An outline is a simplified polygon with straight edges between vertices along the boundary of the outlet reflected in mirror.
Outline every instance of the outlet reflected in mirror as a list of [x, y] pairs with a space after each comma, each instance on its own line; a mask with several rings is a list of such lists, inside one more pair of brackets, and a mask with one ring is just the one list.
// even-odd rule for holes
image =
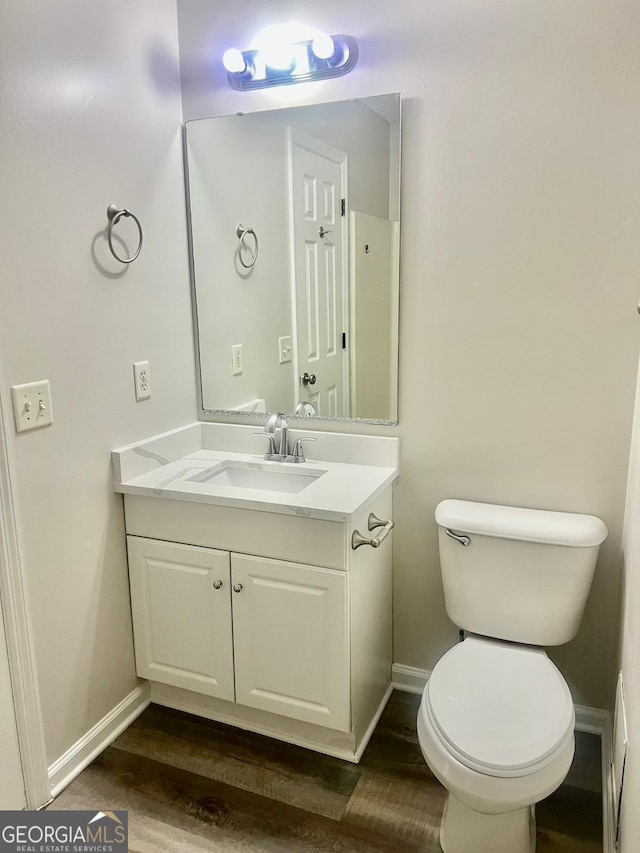
[[[309, 402], [318, 416], [391, 422], [397, 421], [397, 381], [400, 189], [400, 95], [394, 94], [349, 101], [186, 122], [186, 138], [193, 281], [202, 406], [205, 416], [225, 411], [299, 412]], [[241, 347], [242, 370], [238, 373], [237, 347]]]

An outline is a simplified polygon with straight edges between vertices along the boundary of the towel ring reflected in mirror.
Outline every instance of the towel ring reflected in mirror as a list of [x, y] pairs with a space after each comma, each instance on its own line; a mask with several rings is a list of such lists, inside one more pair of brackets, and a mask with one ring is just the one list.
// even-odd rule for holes
[[[257, 236], [253, 228], [245, 228], [242, 224], [238, 224], [236, 228], [236, 234], [239, 240], [238, 251], [238, 258], [241, 265], [246, 269], [252, 269], [256, 262], [258, 257], [259, 247]], [[253, 248], [246, 241], [247, 235], [252, 235], [254, 242]], [[251, 259], [247, 264], [243, 258], [243, 251], [245, 249]]]

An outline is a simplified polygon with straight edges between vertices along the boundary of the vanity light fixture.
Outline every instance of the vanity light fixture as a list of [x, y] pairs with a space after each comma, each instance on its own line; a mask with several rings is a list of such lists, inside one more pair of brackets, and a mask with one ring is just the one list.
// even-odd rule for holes
[[358, 59], [358, 47], [355, 38], [344, 35], [331, 35], [318, 33], [313, 39], [286, 43], [279, 42], [267, 48], [253, 49], [242, 51], [236, 48], [228, 49], [223, 56], [223, 64], [227, 72], [227, 79], [230, 86], [238, 90], [247, 90], [301, 82], [315, 81], [344, 75], [353, 69]]

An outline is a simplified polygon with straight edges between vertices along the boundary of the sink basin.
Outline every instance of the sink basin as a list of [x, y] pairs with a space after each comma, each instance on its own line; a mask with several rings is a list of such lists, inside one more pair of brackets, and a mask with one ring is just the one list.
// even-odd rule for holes
[[274, 463], [268, 464], [237, 462], [229, 460], [225, 460], [217, 465], [186, 479], [192, 482], [207, 483], [223, 486], [248, 489], [254, 489], [294, 494], [301, 491], [314, 482], [326, 472], [307, 468], [294, 469], [290, 468], [280, 469], [273, 467]]

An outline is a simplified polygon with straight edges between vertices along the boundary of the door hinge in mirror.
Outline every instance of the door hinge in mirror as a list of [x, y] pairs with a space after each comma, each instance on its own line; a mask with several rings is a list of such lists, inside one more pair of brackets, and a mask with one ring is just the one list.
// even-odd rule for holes
[[341, 216], [345, 216], [346, 210], [346, 199], [342, 197], [341, 202]]

